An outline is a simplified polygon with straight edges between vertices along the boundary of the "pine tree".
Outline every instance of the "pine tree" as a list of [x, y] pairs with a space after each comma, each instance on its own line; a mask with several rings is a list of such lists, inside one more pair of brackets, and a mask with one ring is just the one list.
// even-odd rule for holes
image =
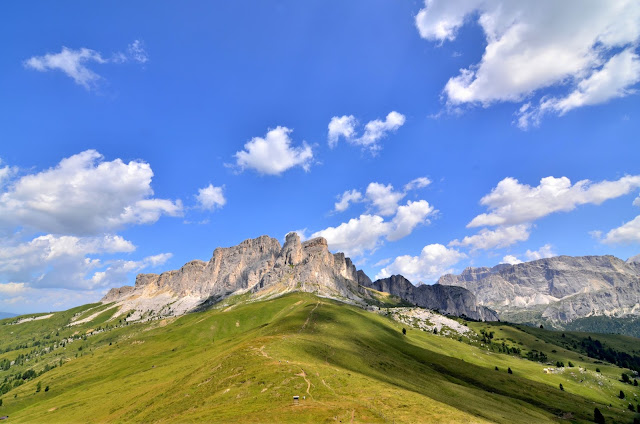
[[625, 395], [623, 391], [621, 389], [620, 391], [619, 398], [622, 399], [626, 398], [625, 397]]
[[507, 372], [509, 373], [507, 374], [513, 374], [513, 373], [510, 367], [509, 367]]
[[559, 387], [559, 389], [562, 391], [564, 391], [564, 388], [562, 384], [560, 382]]
[[594, 410], [594, 422], [598, 424], [603, 424], [605, 423], [605, 419], [604, 417], [598, 408], [596, 407]]

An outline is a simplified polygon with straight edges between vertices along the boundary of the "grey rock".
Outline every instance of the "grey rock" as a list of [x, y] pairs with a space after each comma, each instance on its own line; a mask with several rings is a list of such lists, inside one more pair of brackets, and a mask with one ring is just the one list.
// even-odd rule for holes
[[587, 256], [581, 257], [559, 256], [513, 265], [503, 264], [490, 268], [467, 268], [459, 275], [446, 275], [441, 277], [438, 282], [443, 285], [451, 285], [464, 287], [475, 294], [480, 305], [488, 306], [502, 314], [520, 311], [534, 311], [546, 319], [559, 322], [568, 322], [578, 318], [601, 315], [624, 316], [640, 314], [640, 266], [634, 262], [624, 261], [612, 256]]
[[[305, 291], [355, 304], [365, 305], [372, 295], [362, 287], [370, 287], [374, 284], [362, 270], [358, 271], [349, 258], [342, 253], [331, 254], [325, 238], [315, 238], [302, 243], [297, 233], [289, 233], [283, 246], [275, 239], [265, 236], [243, 241], [237, 246], [215, 249], [211, 259], [207, 262], [197, 260], [189, 262], [179, 269], [158, 274], [138, 274], [134, 287], [126, 286], [109, 290], [102, 302], [117, 302], [121, 311], [136, 311], [130, 319], [138, 319], [149, 312], [153, 316], [179, 315], [189, 311], [203, 309], [232, 294], [249, 293], [256, 298], [273, 296], [292, 291]], [[475, 319], [494, 319], [492, 313], [486, 308], [478, 308], [471, 293], [462, 288], [426, 286], [416, 288], [407, 281], [385, 288], [403, 293], [407, 300], [429, 308], [438, 309], [442, 312], [457, 315], [463, 314]]]
[[439, 284], [414, 286], [411, 282], [401, 275], [394, 275], [387, 278], [377, 280], [368, 286], [376, 290], [388, 293], [397, 296], [418, 306], [435, 310], [448, 315], [465, 316], [475, 320], [490, 321], [498, 321], [498, 314], [485, 306], [478, 306], [475, 296], [469, 290], [459, 287]]

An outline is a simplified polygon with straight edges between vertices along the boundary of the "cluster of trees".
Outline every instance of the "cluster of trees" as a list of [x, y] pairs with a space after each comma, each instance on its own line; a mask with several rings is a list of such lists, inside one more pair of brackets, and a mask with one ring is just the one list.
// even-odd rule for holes
[[535, 349], [531, 351], [527, 351], [526, 358], [532, 361], [541, 362], [546, 363], [548, 360], [548, 356], [543, 352], [539, 352]]
[[588, 338], [584, 338], [580, 344], [583, 351], [590, 357], [606, 361], [624, 368], [631, 369], [640, 372], [640, 356], [636, 355], [631, 355], [625, 352], [621, 352], [606, 346], [598, 340], [589, 336]]
[[517, 347], [513, 347], [506, 344], [504, 341], [500, 344], [494, 343], [493, 341], [495, 334], [492, 330], [489, 332], [481, 328], [480, 332], [482, 336], [481, 341], [489, 348], [494, 351], [498, 351], [500, 353], [514, 354], [521, 355], [521, 349]]
[[637, 379], [633, 379], [633, 382], [631, 379], [629, 375], [625, 373], [622, 373], [622, 382], [627, 384], [631, 384], [635, 386], [638, 386], [638, 382]]
[[[62, 366], [63, 362], [61, 358], [59, 364], [50, 365], [46, 364], [40, 371], [36, 371], [32, 368], [28, 369], [23, 372], [19, 372], [15, 374], [5, 376], [0, 387], [0, 395], [6, 394], [12, 389], [20, 386], [27, 381], [34, 379], [39, 376], [59, 366]], [[48, 385], [45, 389], [45, 392], [49, 390]]]

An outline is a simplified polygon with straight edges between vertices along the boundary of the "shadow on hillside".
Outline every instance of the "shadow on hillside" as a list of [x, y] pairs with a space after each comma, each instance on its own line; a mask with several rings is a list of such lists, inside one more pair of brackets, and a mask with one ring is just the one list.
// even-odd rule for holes
[[[380, 320], [361, 317], [362, 327], [352, 328], [346, 346], [331, 335], [333, 326], [336, 334], [340, 334], [340, 328], [349, 327], [351, 323], [345, 317], [344, 311], [337, 312], [334, 308], [319, 308], [314, 319], [317, 328], [327, 336], [322, 338], [328, 345], [320, 345], [317, 340], [309, 339], [301, 348], [310, 356], [348, 371], [361, 374], [373, 379], [421, 394], [471, 414], [495, 421], [496, 416], [484, 413], [484, 409], [495, 408], [494, 402], [501, 403], [502, 409], [508, 406], [502, 397], [513, 399], [545, 412], [558, 416], [566, 412], [571, 412], [575, 418], [588, 420], [592, 417], [584, 411], [590, 411], [594, 404], [581, 397], [560, 391], [555, 393], [553, 387], [513, 375], [502, 373], [425, 349], [413, 343], [410, 339]], [[481, 403], [489, 401], [491, 405], [479, 404], [460, 397], [461, 389]], [[349, 309], [352, 316], [366, 313]], [[328, 348], [333, 352], [329, 357], [326, 353]], [[519, 407], [518, 413], [524, 413]]]

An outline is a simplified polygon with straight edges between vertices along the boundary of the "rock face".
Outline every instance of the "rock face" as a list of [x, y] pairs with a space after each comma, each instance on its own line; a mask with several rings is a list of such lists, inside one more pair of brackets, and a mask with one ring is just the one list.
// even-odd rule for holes
[[351, 260], [342, 253], [331, 254], [325, 238], [316, 238], [302, 243], [297, 233], [289, 233], [282, 248], [278, 240], [265, 236], [247, 240], [234, 247], [215, 249], [212, 258], [207, 262], [196, 260], [185, 264], [181, 269], [157, 274], [138, 274], [134, 287], [128, 286], [111, 289], [101, 301], [114, 302], [121, 307], [121, 311], [133, 311], [131, 319], [135, 320], [147, 316], [159, 316], [178, 315], [210, 305], [232, 294], [250, 293], [257, 297], [269, 297], [296, 290], [310, 292], [323, 296], [363, 305], [372, 297], [365, 287], [380, 287], [381, 291], [393, 290], [392, 294], [403, 293], [407, 300], [425, 307], [456, 315], [464, 314], [475, 319], [494, 319], [486, 308], [477, 308], [473, 295], [466, 289], [448, 286], [417, 288], [407, 281], [401, 284], [375, 285], [363, 271], [357, 271]]
[[459, 275], [445, 275], [439, 279], [438, 284], [464, 287], [475, 294], [479, 304], [491, 307], [502, 315], [520, 311], [529, 311], [537, 313], [544, 319], [565, 323], [578, 318], [601, 315], [623, 316], [640, 314], [640, 264], [634, 260], [626, 262], [612, 256], [589, 256], [579, 257], [560, 256], [514, 265], [501, 264], [492, 268], [467, 268]]
[[367, 286], [379, 291], [386, 292], [404, 299], [421, 307], [438, 310], [439, 312], [450, 315], [462, 316], [466, 316], [472, 319], [487, 321], [498, 321], [498, 316], [495, 311], [483, 306], [478, 306], [475, 296], [469, 290], [459, 287], [439, 284], [414, 286], [411, 282], [401, 275], [394, 275], [387, 278], [377, 280]]

